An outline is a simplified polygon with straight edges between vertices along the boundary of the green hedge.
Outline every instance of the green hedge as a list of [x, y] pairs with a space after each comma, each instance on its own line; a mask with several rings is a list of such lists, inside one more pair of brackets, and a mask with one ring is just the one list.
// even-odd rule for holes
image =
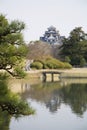
[[43, 69], [43, 64], [41, 62], [37, 61], [36, 61], [32, 63], [30, 67], [32, 68], [39, 69]]
[[66, 68], [71, 69], [72, 67], [72, 65], [66, 62], [64, 62], [64, 68]]
[[66, 68], [70, 68], [69, 69], [73, 67], [68, 63], [66, 62], [62, 62], [54, 58], [50, 57], [42, 60], [35, 61], [31, 64], [31, 68], [42, 69], [55, 69], [64, 68], [62, 69]]

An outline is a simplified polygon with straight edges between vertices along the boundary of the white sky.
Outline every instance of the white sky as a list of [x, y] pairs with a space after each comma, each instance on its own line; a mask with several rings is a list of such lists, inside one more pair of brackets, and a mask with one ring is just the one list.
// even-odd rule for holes
[[0, 13], [5, 14], [8, 19], [11, 20], [18, 20], [22, 21], [26, 24], [26, 28], [24, 32], [24, 37], [25, 41], [30, 42], [28, 41], [35, 40], [39, 40], [39, 37], [42, 36], [49, 26], [53, 25], [54, 26], [59, 30], [60, 34], [61, 35], [68, 36], [71, 30], [72, 30], [76, 27], [80, 27], [79, 26], [83, 27], [83, 29], [87, 34], [87, 0], [0, 0]]

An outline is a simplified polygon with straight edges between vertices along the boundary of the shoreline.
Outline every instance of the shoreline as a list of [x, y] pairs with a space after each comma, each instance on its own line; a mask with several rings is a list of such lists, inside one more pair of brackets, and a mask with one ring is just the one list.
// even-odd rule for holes
[[73, 68], [71, 69], [62, 69], [52, 70], [54, 69], [50, 70], [52, 69], [37, 70], [31, 70], [26, 72], [29, 78], [30, 77], [36, 77], [40, 78], [42, 72], [47, 71], [56, 71], [61, 72], [60, 77], [61, 78], [87, 78], [87, 68]]
[[[41, 72], [44, 70], [30, 70], [32, 71], [27, 71], [27, 76], [23, 79], [17, 79], [13, 77], [10, 77], [9, 80], [8, 84], [9, 84], [11, 91], [15, 92], [17, 92], [15, 93], [24, 92], [26, 88], [25, 86], [24, 88], [25, 84], [29, 86], [29, 85], [32, 86], [30, 85], [42, 84], [43, 82], [43, 80], [41, 78]], [[58, 75], [55, 75], [54, 78], [54, 82], [59, 82], [65, 85], [66, 86], [68, 84], [77, 83], [86, 84], [87, 82], [87, 76], [86, 78], [87, 74], [87, 68], [72, 68], [74, 69], [66, 70], [58, 70], [64, 72], [63, 75], [63, 77], [61, 78], [58, 77]], [[49, 74], [47, 77], [47, 81], [46, 79], [47, 82], [51, 82], [52, 84], [51, 77]], [[76, 76], [77, 73], [78, 75], [79, 76], [80, 73], [81, 77], [77, 77]], [[84, 77], [83, 77], [85, 72], [86, 76]], [[45, 69], [44, 71], [46, 71]], [[22, 91], [21, 90], [22, 87]], [[71, 77], [72, 76], [74, 77]]]
[[[34, 79], [32, 78], [36, 79], [40, 79], [42, 75], [42, 72], [47, 71], [51, 71], [49, 72], [53, 71], [57, 72], [55, 71], [60, 72], [61, 72], [60, 76], [58, 77], [63, 78], [87, 78], [87, 68], [73, 68], [71, 69], [49, 69], [35, 70], [26, 71], [27, 76], [23, 79]], [[7, 72], [4, 70], [0, 70], [0, 72]], [[9, 76], [12, 78], [15, 78], [11, 76]]]

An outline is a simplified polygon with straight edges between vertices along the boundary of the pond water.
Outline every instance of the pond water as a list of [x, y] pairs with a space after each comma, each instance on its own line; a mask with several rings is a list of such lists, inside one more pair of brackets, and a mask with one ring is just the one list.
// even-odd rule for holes
[[[87, 130], [87, 80], [81, 79], [78, 80], [70, 80], [69, 79], [67, 83], [67, 80], [56, 82], [36, 83], [38, 84], [31, 85], [27, 82], [22, 83], [20, 91], [20, 96], [21, 94], [22, 98], [27, 100], [32, 107], [36, 110], [36, 114], [35, 115], [27, 116], [23, 116], [16, 119], [13, 116], [11, 119], [9, 127], [9, 130]], [[16, 87], [16, 82], [15, 85]]]

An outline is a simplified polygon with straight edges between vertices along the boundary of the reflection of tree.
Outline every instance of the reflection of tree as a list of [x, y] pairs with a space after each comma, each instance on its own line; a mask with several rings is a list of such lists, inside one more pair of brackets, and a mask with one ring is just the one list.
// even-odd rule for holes
[[64, 86], [61, 90], [61, 91], [63, 94], [62, 95], [64, 96], [62, 96], [64, 103], [69, 104], [74, 112], [75, 113], [79, 115], [83, 115], [83, 114], [87, 109], [87, 84], [71, 84], [71, 86], [65, 88]]
[[61, 104], [62, 103], [68, 104], [71, 107], [72, 111], [78, 115], [83, 115], [83, 114], [87, 109], [87, 84], [73, 84], [69, 85], [66, 87], [67, 86], [62, 86], [62, 88], [59, 82], [51, 82], [49, 83], [44, 83], [36, 85], [32, 85], [29, 89], [30, 90], [24, 91], [26, 92], [22, 94], [23, 98], [30, 98], [42, 103], [45, 103], [46, 107], [49, 108], [50, 111], [53, 112], [57, 111]]
[[60, 83], [56, 82], [55, 83], [51, 82], [46, 82], [48, 83], [42, 83], [37, 85], [33, 85], [28, 89], [30, 90], [24, 91], [26, 92], [22, 94], [22, 97], [26, 99], [26, 98], [30, 98], [42, 103], [45, 103], [46, 107], [49, 108], [50, 112], [54, 112], [57, 111], [57, 110], [60, 106], [61, 102], [61, 98], [59, 98], [59, 89], [57, 88], [61, 88]]
[[59, 107], [60, 107], [61, 101], [59, 97], [57, 96], [59, 95], [55, 95], [55, 97], [53, 94], [52, 98], [53, 99], [51, 99], [46, 103], [46, 107], [49, 108], [50, 111], [52, 112], [56, 112]]

